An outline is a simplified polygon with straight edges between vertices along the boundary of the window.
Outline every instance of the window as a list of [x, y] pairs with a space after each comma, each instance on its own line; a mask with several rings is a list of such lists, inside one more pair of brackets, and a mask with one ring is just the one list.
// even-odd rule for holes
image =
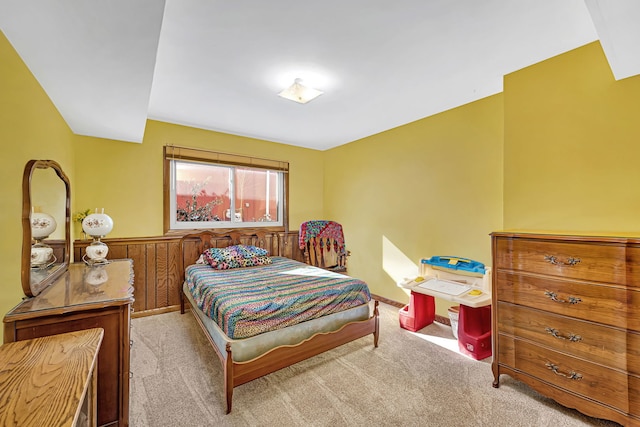
[[180, 147], [165, 146], [165, 204], [165, 231], [209, 228], [218, 229], [251, 228], [265, 227], [283, 229], [286, 224], [286, 204], [288, 163], [283, 162]]

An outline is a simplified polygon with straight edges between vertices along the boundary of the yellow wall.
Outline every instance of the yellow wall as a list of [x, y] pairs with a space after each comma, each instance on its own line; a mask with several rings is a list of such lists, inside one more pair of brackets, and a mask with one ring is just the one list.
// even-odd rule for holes
[[[406, 293], [396, 285], [397, 281], [416, 274], [420, 258], [436, 255], [452, 255], [472, 258], [490, 265], [491, 259], [489, 233], [502, 226], [503, 95], [499, 94], [458, 108], [327, 151], [325, 159], [324, 187], [325, 217], [343, 223], [347, 245], [352, 254], [348, 261], [349, 273], [367, 281], [373, 293], [399, 301], [408, 301]], [[437, 313], [446, 316], [447, 302], [437, 302]]]
[[600, 45], [596, 42], [516, 72], [505, 77], [504, 94], [505, 112], [504, 197], [504, 226], [508, 229], [518, 229], [602, 233], [626, 232], [640, 234], [640, 168], [637, 163], [640, 158], [640, 76], [615, 81]]
[[74, 204], [77, 210], [103, 208], [114, 219], [114, 230], [107, 238], [159, 236], [163, 234], [163, 146], [172, 145], [194, 147], [278, 160], [290, 161], [290, 201], [289, 212], [291, 229], [297, 229], [302, 221], [321, 216], [323, 211], [322, 190], [322, 152], [308, 149], [154, 121], [148, 121], [142, 144], [120, 142], [89, 137], [77, 137], [73, 145], [76, 158], [76, 173], [79, 178], [73, 184], [75, 197]]
[[19, 302], [23, 296], [20, 279], [22, 232], [21, 216], [22, 208], [22, 177], [25, 164], [32, 159], [52, 159], [58, 162], [73, 182], [73, 154], [70, 141], [74, 136], [46, 94], [12, 47], [2, 32], [0, 32], [0, 143], [2, 147], [2, 156], [0, 156], [0, 184], [1, 188], [0, 207], [0, 274], [0, 314], [3, 315]]

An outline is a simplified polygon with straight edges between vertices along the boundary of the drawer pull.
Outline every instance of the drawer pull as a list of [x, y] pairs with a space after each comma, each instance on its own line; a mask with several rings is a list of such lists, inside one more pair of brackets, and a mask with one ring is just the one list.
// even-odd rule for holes
[[566, 339], [572, 342], [578, 342], [582, 340], [582, 336], [574, 334], [570, 334], [566, 337], [561, 335], [557, 329], [549, 327], [546, 327], [545, 330], [554, 337], [560, 339]]
[[565, 377], [572, 380], [581, 380], [583, 376], [580, 374], [573, 371], [572, 371], [567, 374], [562, 372], [561, 373], [558, 366], [552, 363], [548, 362], [544, 365], [557, 375]]
[[577, 297], [569, 296], [567, 300], [559, 299], [557, 293], [549, 291], [545, 291], [545, 296], [549, 297], [551, 300], [562, 303], [576, 304], [582, 301], [581, 298]]
[[574, 266], [579, 263], [581, 262], [580, 258], [569, 257], [566, 262], [560, 261], [557, 257], [549, 255], [545, 255], [544, 257], [545, 261], [546, 261], [554, 265], [565, 266]]

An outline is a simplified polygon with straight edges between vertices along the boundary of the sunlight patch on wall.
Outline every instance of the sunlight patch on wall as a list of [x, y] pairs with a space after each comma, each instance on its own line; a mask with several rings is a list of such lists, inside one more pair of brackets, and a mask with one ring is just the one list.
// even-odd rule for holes
[[382, 236], [382, 263], [383, 269], [395, 283], [398, 283], [405, 279], [417, 276], [419, 269], [417, 264], [408, 257], [396, 246], [388, 239], [384, 236]]

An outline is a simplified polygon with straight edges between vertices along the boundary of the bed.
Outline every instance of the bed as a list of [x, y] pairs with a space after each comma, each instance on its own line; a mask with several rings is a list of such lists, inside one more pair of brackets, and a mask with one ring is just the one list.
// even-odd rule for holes
[[[378, 346], [379, 329], [378, 301], [371, 300], [368, 288], [363, 282], [283, 257], [269, 256], [267, 265], [257, 265], [221, 270], [212, 267], [211, 258], [205, 265], [201, 255], [213, 246], [220, 246], [220, 236], [207, 230], [183, 236], [180, 243], [182, 256], [180, 268], [184, 280], [180, 294], [181, 314], [187, 304], [221, 362], [224, 372], [224, 389], [226, 397], [227, 413], [231, 413], [233, 391], [235, 387], [372, 333], [374, 347]], [[239, 234], [229, 235], [226, 246], [233, 248], [248, 241]], [[267, 291], [275, 292], [272, 299]], [[252, 240], [259, 242], [255, 235]]]

